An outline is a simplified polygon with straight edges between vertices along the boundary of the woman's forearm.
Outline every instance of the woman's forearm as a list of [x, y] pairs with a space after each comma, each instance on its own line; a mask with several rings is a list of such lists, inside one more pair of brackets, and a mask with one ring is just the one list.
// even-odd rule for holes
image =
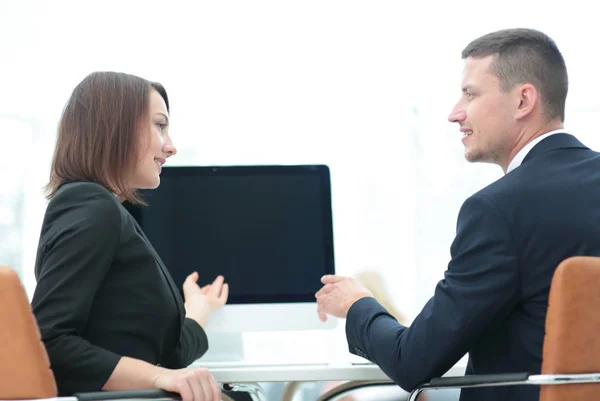
[[127, 357], [122, 357], [119, 361], [110, 377], [104, 385], [103, 390], [111, 391], [145, 389], [151, 389], [155, 388], [155, 382], [157, 377], [167, 369], [153, 365], [144, 361]]

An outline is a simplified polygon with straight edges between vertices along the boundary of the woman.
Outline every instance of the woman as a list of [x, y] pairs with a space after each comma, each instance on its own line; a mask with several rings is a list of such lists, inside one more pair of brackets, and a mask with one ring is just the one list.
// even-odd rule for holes
[[207, 369], [182, 369], [206, 352], [208, 344], [203, 328], [211, 312], [223, 306], [227, 299], [228, 287], [220, 276], [209, 286], [201, 288], [197, 285], [198, 273], [191, 274], [183, 285], [185, 304], [162, 262], [147, 238], [121, 203], [125, 201], [142, 203], [135, 189], [158, 187], [161, 167], [177, 151], [169, 135], [169, 104], [166, 92], [162, 86], [132, 75], [110, 72], [96, 72], [85, 78], [74, 90], [61, 117], [48, 187], [49, 202], [43, 222], [35, 266], [37, 285], [31, 302], [61, 395], [90, 391], [156, 388], [179, 392], [185, 401], [220, 400], [219, 388]]

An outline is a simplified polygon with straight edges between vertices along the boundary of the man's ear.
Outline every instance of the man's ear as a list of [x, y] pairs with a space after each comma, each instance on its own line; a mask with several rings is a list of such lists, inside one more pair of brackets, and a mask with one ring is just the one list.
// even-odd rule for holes
[[524, 118], [530, 115], [537, 108], [541, 106], [539, 103], [540, 99], [539, 94], [536, 88], [531, 83], [527, 83], [518, 86], [515, 90], [515, 100], [517, 104], [515, 119], [520, 119]]

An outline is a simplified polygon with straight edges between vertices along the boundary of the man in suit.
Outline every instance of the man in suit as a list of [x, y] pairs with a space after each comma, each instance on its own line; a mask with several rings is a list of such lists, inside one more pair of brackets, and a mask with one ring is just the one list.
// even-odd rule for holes
[[[542, 32], [526, 29], [512, 29], [490, 33], [471, 42], [462, 52], [464, 63], [462, 95], [449, 116], [450, 122], [459, 123], [466, 159], [471, 162], [486, 162], [498, 164], [506, 174], [502, 178], [468, 198], [459, 212], [456, 237], [451, 247], [451, 261], [433, 296], [408, 328], [400, 324], [354, 279], [338, 276], [324, 276], [322, 289], [316, 294], [319, 314], [322, 320], [329, 314], [346, 319], [346, 333], [350, 351], [377, 363], [386, 374], [404, 389], [410, 391], [419, 384], [442, 375], [468, 352], [469, 358], [466, 374], [487, 374], [517, 372], [540, 373], [545, 320], [551, 279], [558, 264], [566, 258], [577, 255], [600, 256], [600, 155], [584, 146], [563, 128], [568, 81], [564, 60], [555, 43]], [[533, 386], [463, 389], [460, 400], [512, 400], [529, 401], [538, 400], [539, 389]]]

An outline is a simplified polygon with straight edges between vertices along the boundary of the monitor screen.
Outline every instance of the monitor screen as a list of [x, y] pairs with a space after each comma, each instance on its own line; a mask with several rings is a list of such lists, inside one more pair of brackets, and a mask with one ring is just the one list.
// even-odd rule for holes
[[305, 166], [164, 167], [161, 174], [161, 184], [157, 189], [140, 192], [148, 206], [126, 206], [137, 221], [167, 267], [180, 291], [184, 279], [194, 271], [198, 271], [200, 286], [210, 283], [220, 273], [229, 284], [229, 304], [315, 302], [314, 294], [322, 287], [320, 280], [323, 274], [334, 274], [334, 257], [329, 167], [321, 165]]

